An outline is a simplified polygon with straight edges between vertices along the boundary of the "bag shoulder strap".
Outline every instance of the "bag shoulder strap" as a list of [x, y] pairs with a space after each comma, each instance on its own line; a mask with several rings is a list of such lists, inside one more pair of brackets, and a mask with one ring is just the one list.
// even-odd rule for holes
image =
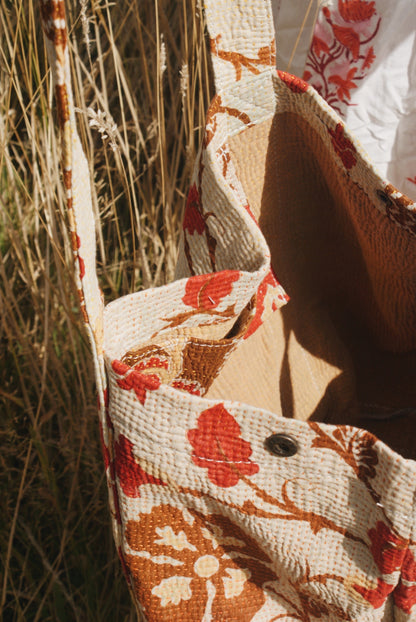
[[205, 0], [204, 4], [206, 18], [210, 39], [210, 46], [215, 78], [215, 84], [217, 92], [231, 86], [247, 74], [257, 74], [270, 70], [270, 67], [275, 67], [276, 60], [275, 43], [275, 34], [272, 9], [270, 0]]
[[89, 335], [96, 361], [97, 381], [101, 375], [105, 383], [104, 373], [98, 372], [102, 349], [103, 302], [96, 273], [96, 254], [95, 223], [92, 203], [90, 175], [87, 161], [77, 132], [74, 109], [68, 48], [68, 39], [64, 0], [40, 0], [41, 16], [48, 56], [52, 71], [61, 141], [63, 177], [71, 241], [75, 264], [75, 276], [83, 319]]

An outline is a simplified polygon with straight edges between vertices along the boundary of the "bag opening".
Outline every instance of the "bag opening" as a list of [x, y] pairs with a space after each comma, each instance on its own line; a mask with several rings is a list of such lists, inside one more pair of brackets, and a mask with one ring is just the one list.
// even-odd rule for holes
[[[349, 175], [348, 171], [334, 163], [334, 155], [309, 122], [297, 113], [285, 111], [230, 138], [229, 145], [233, 163], [254, 214], [270, 247], [274, 271], [290, 297], [288, 304], [276, 312], [248, 339], [233, 352], [207, 394], [208, 398], [224, 398], [242, 401], [289, 417], [353, 425], [369, 430], [405, 457], [416, 458], [416, 449], [412, 438], [416, 431], [416, 385], [413, 372], [416, 368], [416, 238], [384, 214]], [[384, 202], [394, 200], [387, 194], [379, 198]], [[343, 156], [348, 158], [348, 141]]]

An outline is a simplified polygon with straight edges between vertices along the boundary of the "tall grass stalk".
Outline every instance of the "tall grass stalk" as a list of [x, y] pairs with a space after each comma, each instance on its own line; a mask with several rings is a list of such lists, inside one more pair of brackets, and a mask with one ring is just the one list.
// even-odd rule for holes
[[[51, 84], [35, 0], [0, 0], [0, 331], [0, 475], [0, 607], [4, 621], [126, 621], [135, 619], [112, 541], [99, 439], [89, 346], [81, 326], [71, 268], [72, 259], [66, 226], [64, 199], [59, 169], [59, 146], [56, 141]], [[143, 287], [161, 284], [172, 278], [180, 219], [196, 149], [200, 141], [211, 87], [201, 14], [193, 0], [135, 0], [108, 4], [100, 0], [68, 0], [73, 80], [79, 130], [91, 168], [97, 229], [99, 280], [108, 301]]]

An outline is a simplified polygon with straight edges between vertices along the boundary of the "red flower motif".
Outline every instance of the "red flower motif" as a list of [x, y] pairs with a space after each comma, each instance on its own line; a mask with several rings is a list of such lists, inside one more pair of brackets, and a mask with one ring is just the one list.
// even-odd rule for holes
[[368, 50], [364, 60], [363, 62], [362, 69], [363, 70], [370, 67], [374, 61], [376, 57], [374, 53], [374, 48], [371, 46]]
[[407, 548], [404, 558], [401, 570], [401, 578], [408, 582], [416, 582], [416, 561], [411, 551]]
[[183, 380], [177, 380], [171, 383], [172, 387], [182, 391], [186, 391], [191, 394], [194, 395], [200, 396], [201, 394], [201, 389], [198, 383], [186, 382]]
[[316, 35], [314, 35], [311, 46], [313, 50], [317, 57], [321, 57], [320, 56], [322, 52], [328, 54], [329, 54], [329, 47], [325, 41], [324, 41]]
[[[369, 530], [368, 534], [371, 542], [370, 550], [373, 556], [375, 562], [381, 574], [385, 576], [390, 575], [398, 571], [402, 568], [402, 578], [412, 581], [412, 577], [416, 578], [416, 565], [412, 555], [409, 552], [407, 548], [407, 541], [393, 533], [385, 523], [378, 521], [375, 528]], [[355, 590], [376, 608], [382, 607], [388, 595], [395, 589], [396, 585], [391, 583], [387, 583], [383, 578], [377, 578], [377, 587], [369, 589], [359, 585], [353, 585]], [[395, 598], [405, 606], [412, 606], [416, 600], [411, 605], [412, 597], [406, 590], [408, 586], [400, 584], [395, 591]]]
[[[259, 327], [263, 321], [262, 317], [265, 309], [265, 298], [269, 287], [275, 288], [280, 287], [272, 268], [260, 285], [257, 291], [256, 302], [256, 311], [243, 338], [246, 339], [254, 333]], [[273, 302], [273, 311], [276, 311], [276, 306]]]
[[203, 233], [206, 227], [204, 218], [201, 212], [201, 204], [199, 195], [196, 184], [193, 184], [190, 189], [187, 199], [183, 221], [183, 230], [186, 230], [189, 234], [193, 235], [196, 230], [199, 235]]
[[414, 184], [416, 184], [416, 176], [413, 178], [408, 177], [407, 180]]
[[395, 586], [387, 583], [378, 577], [377, 582], [377, 587], [371, 589], [355, 584], [353, 586], [354, 590], [357, 592], [366, 600], [372, 605], [374, 609], [377, 609], [383, 605], [389, 595], [393, 591]]
[[286, 72], [278, 70], [277, 72], [279, 76], [292, 92], [297, 93], [303, 93], [307, 91], [309, 85], [305, 81], [298, 77]]
[[416, 603], [416, 585], [410, 585], [410, 586], [400, 583], [398, 587], [394, 592], [393, 596], [394, 600], [396, 606], [401, 609], [408, 614], [410, 614], [412, 609]]
[[369, 2], [362, 0], [338, 0], [338, 9], [341, 16], [346, 22], [362, 22], [371, 18], [376, 12], [374, 1]]
[[79, 269], [80, 279], [83, 279], [85, 275], [85, 263], [83, 259], [80, 255], [78, 255]]
[[352, 142], [344, 136], [344, 129], [342, 124], [338, 123], [335, 130], [328, 128], [329, 133], [330, 133], [333, 146], [336, 152], [341, 159], [345, 167], [349, 170], [356, 164], [357, 160], [354, 154], [356, 153], [356, 149]]
[[117, 383], [122, 389], [129, 390], [133, 389], [140, 403], [144, 405], [146, 397], [147, 390], [154, 390], [158, 389], [161, 383], [159, 377], [153, 374], [145, 375], [123, 363], [115, 359], [112, 363], [112, 367], [115, 373], [121, 376], [125, 376], [121, 379], [117, 379]]
[[139, 486], [146, 484], [152, 484], [165, 485], [163, 481], [148, 474], [143, 469], [136, 461], [132, 451], [133, 445], [124, 435], [120, 434], [115, 444], [115, 470], [123, 491], [127, 496], [136, 498], [140, 496]]
[[[411, 551], [407, 548], [404, 558], [401, 571], [401, 579], [399, 584], [394, 593], [394, 600], [397, 607], [410, 614], [413, 607], [416, 603], [416, 585], [414, 584], [416, 581], [416, 561]], [[406, 584], [402, 582], [406, 580]], [[409, 583], [413, 583], [413, 585], [409, 585]]]
[[328, 81], [337, 85], [338, 86], [337, 91], [338, 98], [342, 101], [345, 101], [345, 99], [350, 99], [350, 90], [356, 88], [357, 88], [357, 84], [352, 81], [352, 79], [357, 71], [357, 67], [352, 67], [348, 72], [346, 80], [342, 78], [338, 75], [333, 75], [329, 77]]
[[340, 26], [335, 24], [331, 24], [335, 38], [345, 47], [350, 51], [354, 60], [357, 60], [359, 56], [360, 40], [359, 36], [352, 28]]
[[79, 254], [79, 250], [81, 246], [81, 240], [79, 236], [76, 232], [71, 232], [71, 239], [72, 249], [78, 259], [80, 279], [83, 279], [85, 275], [85, 263], [83, 259]]
[[185, 304], [196, 309], [204, 310], [208, 310], [216, 308], [223, 298], [231, 293], [232, 289], [232, 283], [239, 279], [240, 273], [237, 271], [226, 270], [221, 272], [195, 276], [188, 279], [185, 289], [185, 294], [182, 299]]
[[196, 466], [208, 469], [208, 477], [215, 485], [226, 488], [237, 484], [241, 474], [250, 476], [257, 473], [259, 469], [258, 465], [249, 459], [252, 452], [249, 442], [242, 440], [240, 427], [233, 417], [225, 408], [223, 404], [219, 404], [202, 412], [198, 419], [198, 427], [188, 431], [187, 437], [193, 447], [192, 460]]
[[392, 533], [386, 524], [381, 521], [378, 521], [375, 528], [369, 530], [368, 534], [371, 542], [370, 550], [376, 563], [378, 568], [383, 575], [389, 575], [401, 568], [406, 553], [407, 541], [399, 537]]

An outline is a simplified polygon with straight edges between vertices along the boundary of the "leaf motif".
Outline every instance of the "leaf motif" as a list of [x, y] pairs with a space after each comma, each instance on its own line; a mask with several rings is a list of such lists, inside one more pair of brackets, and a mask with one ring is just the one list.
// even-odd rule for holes
[[371, 46], [368, 50], [365, 58], [363, 62], [362, 69], [370, 68], [376, 57], [375, 53], [374, 52], [374, 48]]
[[344, 27], [331, 23], [335, 38], [345, 47], [350, 51], [354, 60], [357, 60], [359, 56], [360, 42], [359, 35], [355, 32], [353, 28], [348, 27]]
[[338, 7], [341, 17], [347, 22], [361, 22], [369, 20], [376, 12], [374, 0], [370, 2], [363, 0], [338, 0]]
[[358, 470], [357, 474], [360, 480], [368, 484], [368, 479], [373, 479], [376, 474], [376, 467], [379, 461], [377, 452], [375, 448], [375, 444], [377, 440], [375, 436], [368, 432], [363, 432], [356, 435], [357, 440], [355, 448], [359, 456], [357, 462], [358, 466]]

